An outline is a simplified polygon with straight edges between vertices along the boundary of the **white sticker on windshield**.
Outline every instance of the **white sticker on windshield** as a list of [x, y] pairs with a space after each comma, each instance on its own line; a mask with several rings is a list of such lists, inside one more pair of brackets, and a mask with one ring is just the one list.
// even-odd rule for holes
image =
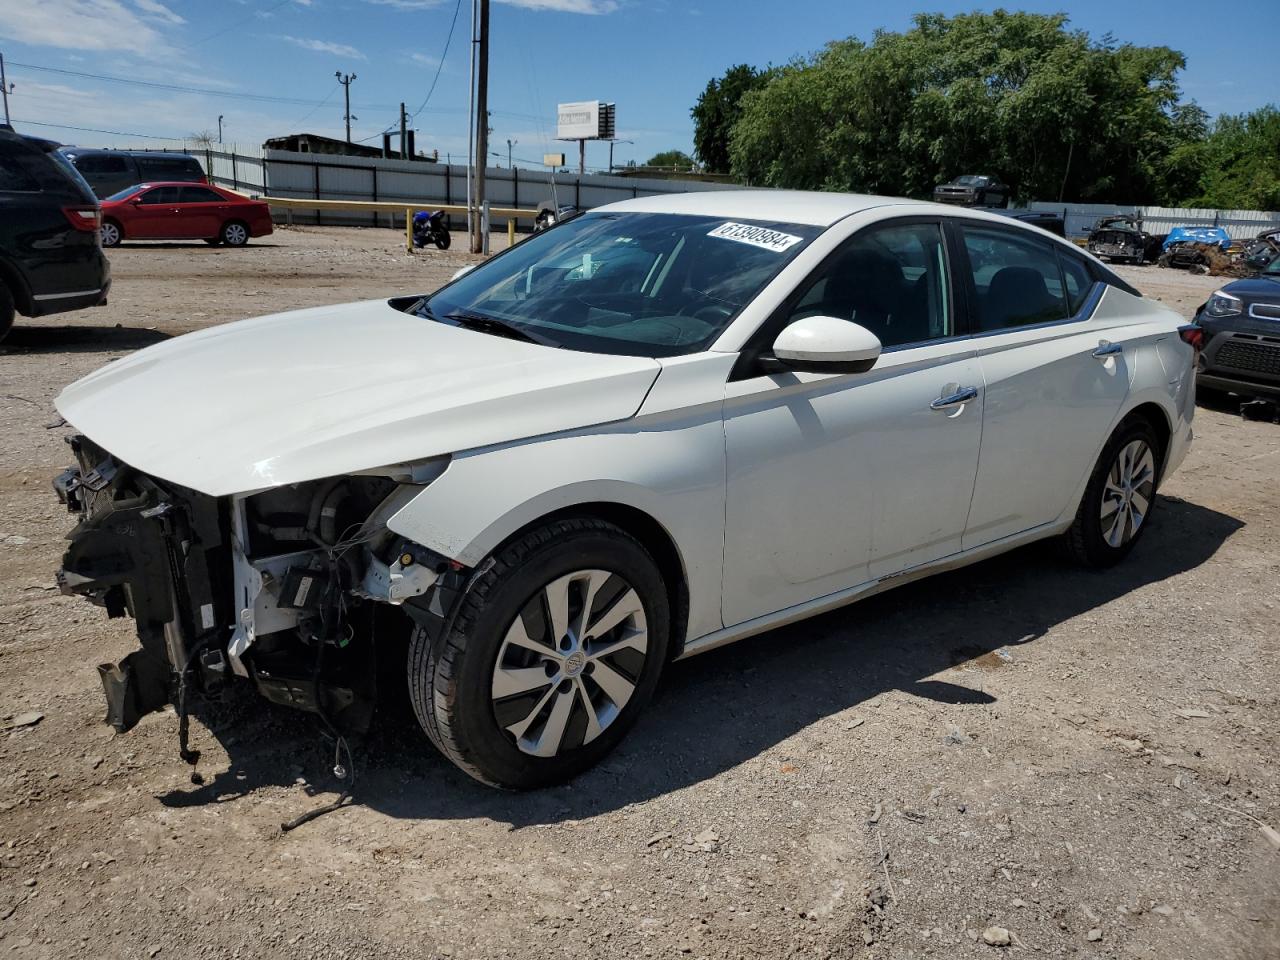
[[733, 240], [777, 252], [782, 252], [802, 241], [802, 237], [791, 235], [767, 228], [734, 222], [726, 222], [709, 232], [708, 236]]

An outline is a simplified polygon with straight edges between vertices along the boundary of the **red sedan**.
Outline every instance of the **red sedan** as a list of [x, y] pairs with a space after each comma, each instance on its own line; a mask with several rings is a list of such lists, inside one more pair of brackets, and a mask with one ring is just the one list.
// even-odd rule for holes
[[211, 245], [221, 243], [231, 246], [244, 246], [250, 238], [270, 235], [273, 229], [268, 205], [213, 185], [178, 182], [140, 183], [101, 201], [102, 216], [101, 237], [104, 247], [116, 246], [123, 240], [202, 239]]

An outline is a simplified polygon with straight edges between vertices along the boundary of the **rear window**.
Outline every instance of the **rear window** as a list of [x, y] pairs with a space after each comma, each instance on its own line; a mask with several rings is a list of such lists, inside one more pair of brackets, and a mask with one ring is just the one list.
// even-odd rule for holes
[[136, 162], [146, 179], [155, 180], [185, 180], [204, 177], [203, 171], [198, 162], [193, 158], [147, 157], [137, 157]]
[[6, 151], [0, 153], [0, 192], [38, 192], [40, 188], [39, 184], [26, 169], [20, 157], [15, 154]]
[[63, 177], [70, 181], [80, 195], [88, 202], [96, 202], [95, 194], [90, 186], [76, 167], [66, 155], [57, 150], [50, 150], [45, 155], [52, 161], [54, 166]]

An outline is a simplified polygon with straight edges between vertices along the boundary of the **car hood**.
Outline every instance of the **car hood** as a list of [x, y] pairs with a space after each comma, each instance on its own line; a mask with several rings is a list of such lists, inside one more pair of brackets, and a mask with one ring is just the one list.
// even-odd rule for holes
[[54, 402], [64, 418], [95, 443], [134, 468], [216, 497], [402, 463], [467, 449], [628, 418], [636, 412], [661, 368], [655, 359], [575, 352], [518, 341], [438, 323], [394, 309], [384, 300], [294, 311], [215, 327], [149, 347], [106, 366], [67, 387]]
[[1234, 281], [1222, 288], [1224, 292], [1240, 297], [1244, 297], [1253, 300], [1265, 300], [1273, 302], [1280, 302], [1280, 275], [1273, 276], [1262, 276]]

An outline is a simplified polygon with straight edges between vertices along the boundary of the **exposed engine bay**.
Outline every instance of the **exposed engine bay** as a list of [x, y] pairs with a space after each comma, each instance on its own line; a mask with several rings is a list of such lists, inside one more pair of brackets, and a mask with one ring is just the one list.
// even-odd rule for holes
[[113, 617], [132, 616], [142, 647], [118, 663], [98, 667], [107, 699], [107, 722], [123, 733], [147, 714], [173, 702], [181, 715], [184, 757], [187, 697], [193, 689], [208, 696], [238, 677], [248, 681], [270, 701], [318, 713], [337, 730], [366, 730], [376, 698], [377, 634], [381, 624], [410, 625], [394, 607], [428, 628], [442, 621], [441, 598], [458, 579], [460, 567], [388, 530], [385, 522], [445, 469], [448, 458], [272, 488], [258, 493], [216, 498], [150, 476], [121, 463], [81, 435], [69, 439], [78, 463], [54, 480], [58, 496], [79, 519], [57, 576], [61, 591], [87, 597]]

